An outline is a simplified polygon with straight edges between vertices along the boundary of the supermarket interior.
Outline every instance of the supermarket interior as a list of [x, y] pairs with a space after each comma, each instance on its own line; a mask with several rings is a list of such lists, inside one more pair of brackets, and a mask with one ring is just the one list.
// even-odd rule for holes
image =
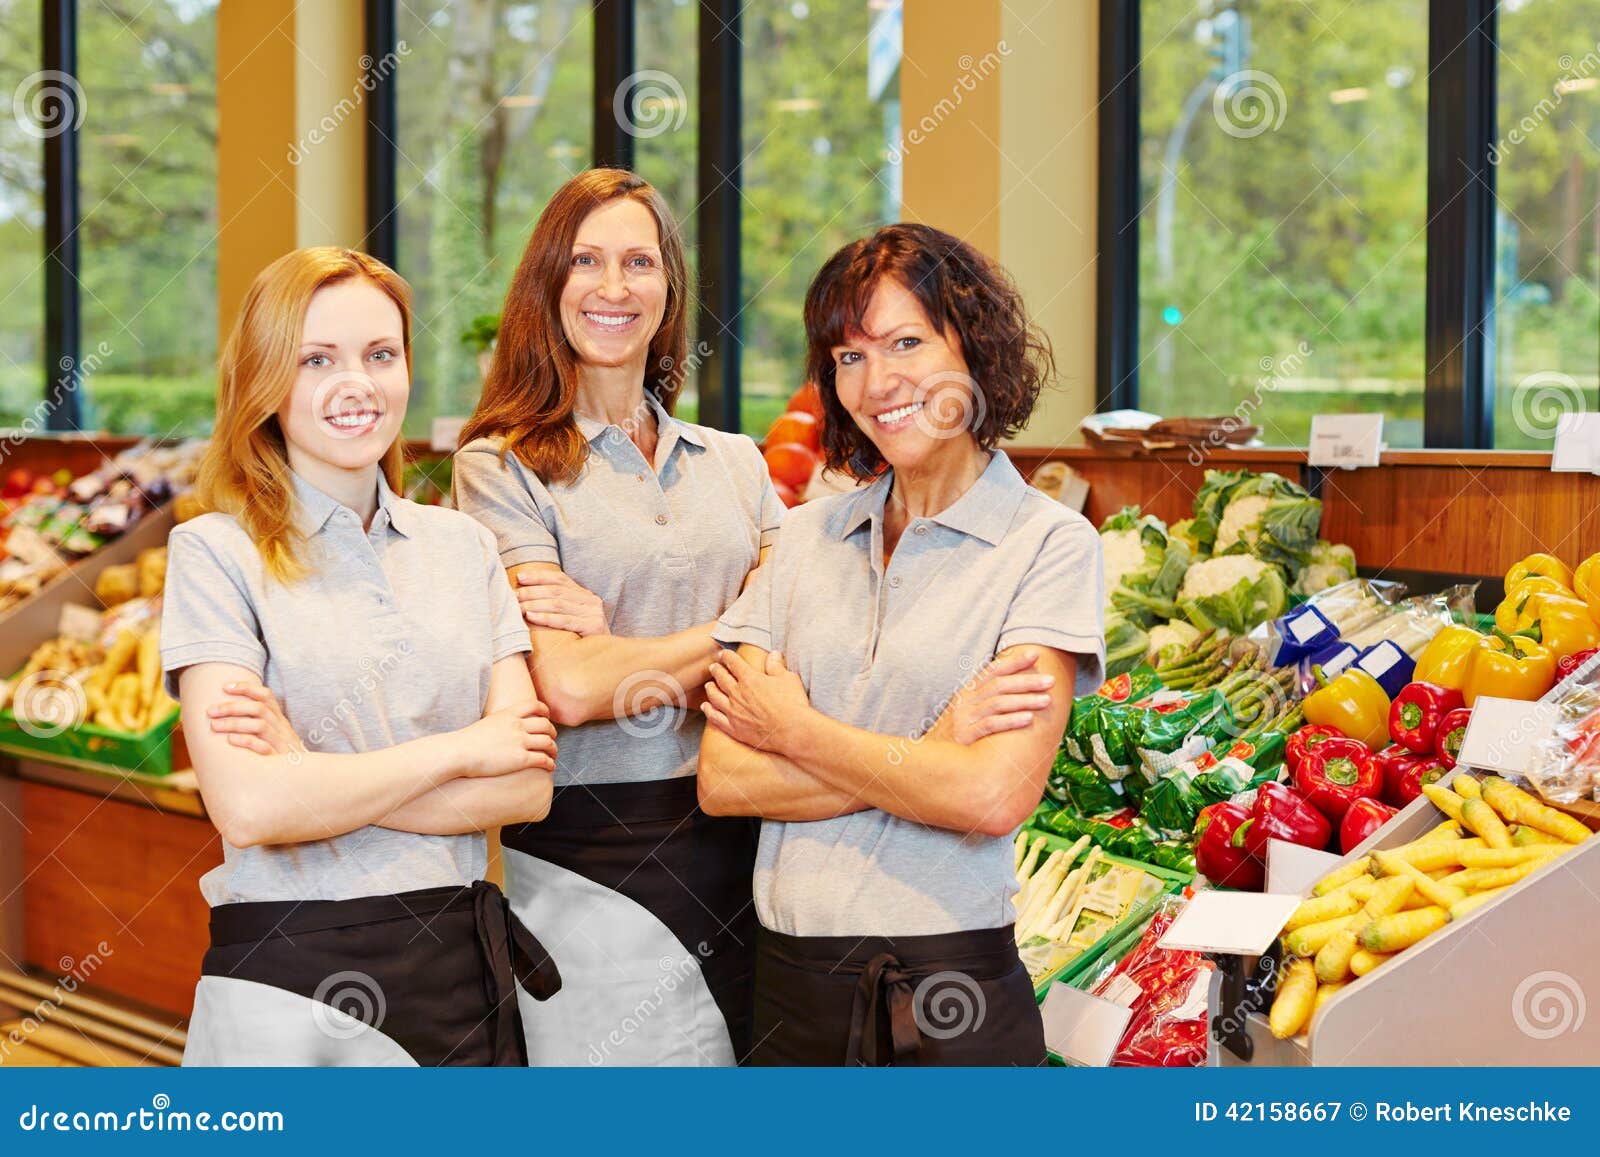
[[[202, 795], [188, 678], [179, 704], [173, 646], [181, 525], [216, 518], [219, 364], [237, 372], [263, 270], [293, 251], [337, 245], [374, 256], [409, 284], [400, 496], [431, 509], [488, 501], [462, 465], [488, 395], [514, 368], [538, 283], [528, 279], [548, 203], [590, 167], [633, 169], [676, 214], [687, 278], [673, 418], [683, 463], [739, 454], [697, 428], [748, 435], [785, 526], [758, 525], [726, 598], [691, 618], [661, 581], [603, 594], [615, 635], [698, 631], [744, 650], [730, 613], [749, 562], [802, 590], [849, 535], [783, 548], [809, 506], [883, 491], [897, 452], [847, 394], [847, 363], [815, 370], [828, 258], [896, 221], [930, 225], [993, 276], [961, 291], [1020, 301], [1054, 368], [1025, 408], [976, 381], [962, 429], [928, 435], [928, 462], [998, 448], [1067, 529], [1085, 520], [1099, 538], [1101, 638], [1022, 629], [1080, 676], [1036, 804], [1009, 834], [1004, 956], [1021, 961], [1053, 1067], [1568, 1065], [1600, 1061], [1600, 1016], [1586, 1016], [1586, 992], [1600, 989], [1600, 597], [1600, 0], [536, 0], [0, 0], [0, 250], [0, 1066], [172, 1066], [225, 1056], [218, 991], [215, 902], [265, 861]], [[820, 894], [794, 901], [805, 833], [893, 806], [868, 793], [833, 819], [768, 814], [740, 918], [799, 939], [847, 933], [890, 855], [933, 855], [956, 824], [901, 817], [838, 836]], [[702, 695], [719, 752], [738, 728], [706, 667], [678, 698], [587, 717], [549, 700], [557, 746], [624, 759], [669, 735], [693, 773]], [[407, 978], [316, 998], [335, 1009], [317, 1027], [343, 1048], [389, 1033], [417, 1058]], [[732, 1063], [746, 1050], [647, 1060], [640, 1031], [546, 1055], [533, 1046], [543, 1007], [522, 993], [534, 1063]], [[486, 874], [561, 964], [562, 948], [514, 890], [551, 846], [488, 831]], [[491, 574], [540, 558], [582, 579], [575, 528], [563, 522], [544, 556], [484, 517], [502, 549]], [[919, 893], [890, 933], [976, 935], [955, 899]], [[864, 573], [882, 578], [958, 532], [936, 510]], [[975, 590], [1001, 624], [1011, 593], [957, 577], [916, 614], [987, 618], [952, 604]], [[611, 565], [669, 572], [674, 562], [644, 517]], [[963, 990], [993, 1033], [1017, 1014], [986, 981]], [[572, 505], [543, 470], [531, 485], [543, 518], [574, 518]], [[945, 1049], [960, 1030], [918, 1011], [912, 1048]], [[1073, 609], [1095, 591], [1093, 575], [1047, 590], [1042, 601]], [[930, 667], [968, 629], [923, 622]], [[966, 521], [962, 552], [1013, 532]], [[593, 782], [556, 763], [557, 804]], [[263, 655], [283, 623], [277, 602], [259, 612]], [[691, 966], [728, 1010], [709, 949]], [[901, 1023], [884, 1010], [883, 1041], [903, 1061]], [[850, 699], [811, 684], [815, 709]], [[829, 606], [830, 624], [880, 624]], [[565, 967], [569, 1008], [589, 988]], [[869, 727], [920, 744], [923, 728]]]

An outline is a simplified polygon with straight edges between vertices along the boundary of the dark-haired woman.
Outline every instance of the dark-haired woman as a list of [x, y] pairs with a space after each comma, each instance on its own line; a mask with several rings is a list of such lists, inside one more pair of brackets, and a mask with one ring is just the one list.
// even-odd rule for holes
[[[842, 249], [819, 271], [805, 302], [809, 370], [824, 403], [823, 444], [827, 465], [875, 482], [792, 511], [773, 556], [718, 624], [716, 638], [739, 649], [713, 666], [699, 766], [699, 794], [708, 813], [763, 816], [755, 881], [758, 939], [754, 1062], [769, 1064], [1040, 1064], [1045, 1057], [1040, 1019], [1013, 941], [1015, 882], [1009, 837], [1036, 806], [1077, 692], [1101, 680], [1103, 583], [1098, 535], [1084, 518], [1028, 486], [997, 443], [1024, 426], [1052, 365], [1007, 277], [969, 245], [929, 227], [897, 224]], [[1010, 698], [1016, 725], [963, 746], [931, 722], [992, 663], [1038, 675], [1047, 688]]]

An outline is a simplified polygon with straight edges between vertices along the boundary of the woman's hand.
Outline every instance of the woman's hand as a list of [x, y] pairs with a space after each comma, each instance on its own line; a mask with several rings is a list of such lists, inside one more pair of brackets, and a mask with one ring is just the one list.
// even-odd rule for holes
[[540, 701], [527, 706], [510, 708], [492, 712], [457, 733], [462, 739], [462, 774], [469, 776], [499, 776], [527, 770], [554, 771], [557, 748], [554, 725], [550, 722], [548, 708]]
[[223, 690], [231, 697], [208, 708], [206, 712], [211, 732], [224, 735], [231, 745], [251, 750], [262, 755], [294, 755], [305, 752], [306, 748], [287, 719], [277, 698], [270, 690], [258, 683], [231, 682], [224, 685]]
[[525, 620], [533, 627], [566, 631], [585, 637], [610, 634], [603, 601], [596, 595], [564, 573], [554, 568], [518, 574], [516, 595]]
[[1056, 681], [1053, 676], [1037, 672], [1038, 652], [1031, 648], [1017, 648], [991, 661], [976, 679], [961, 688], [929, 731], [927, 737], [968, 745], [990, 735], [1027, 728], [1037, 715], [1051, 706], [1050, 690]]
[[783, 754], [787, 736], [811, 708], [805, 688], [798, 676], [788, 670], [780, 652], [767, 653], [764, 669], [758, 669], [735, 652], [723, 651], [710, 669], [711, 679], [705, 686], [706, 702], [701, 709], [714, 726], [746, 746]]

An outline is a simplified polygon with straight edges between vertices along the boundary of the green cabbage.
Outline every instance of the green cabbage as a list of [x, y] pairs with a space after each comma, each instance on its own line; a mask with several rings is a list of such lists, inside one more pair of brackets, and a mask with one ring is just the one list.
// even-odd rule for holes
[[1232, 554], [1197, 563], [1189, 568], [1177, 597], [1178, 606], [1191, 624], [1200, 629], [1218, 629], [1241, 635], [1246, 634], [1258, 624], [1281, 615], [1288, 609], [1289, 593], [1283, 573], [1278, 567], [1248, 555]]

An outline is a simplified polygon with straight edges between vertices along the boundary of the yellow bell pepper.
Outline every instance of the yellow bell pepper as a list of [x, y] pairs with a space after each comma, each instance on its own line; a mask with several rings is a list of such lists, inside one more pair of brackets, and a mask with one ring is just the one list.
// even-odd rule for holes
[[1468, 627], [1451, 625], [1443, 628], [1430, 642], [1418, 658], [1412, 677], [1414, 681], [1430, 683], [1453, 690], [1461, 690], [1465, 687], [1475, 649], [1485, 636]]
[[1573, 588], [1576, 594], [1588, 604], [1596, 613], [1600, 613], [1600, 585], [1600, 553], [1596, 553], [1582, 561], [1573, 573]]
[[1511, 567], [1505, 576], [1504, 587], [1508, 592], [1525, 578], [1536, 575], [1543, 575], [1555, 579], [1563, 588], [1572, 589], [1573, 573], [1569, 567], [1554, 556], [1546, 553], [1536, 553], [1528, 556]]
[[1376, 751], [1387, 745], [1390, 698], [1373, 677], [1352, 667], [1306, 697], [1301, 706], [1307, 722], [1335, 727], [1345, 735], [1360, 740]]
[[1587, 604], [1573, 597], [1555, 595], [1547, 593], [1535, 594], [1528, 603], [1534, 614], [1533, 626], [1538, 628], [1537, 638], [1558, 660], [1586, 649], [1600, 646], [1600, 627]]
[[1500, 630], [1510, 633], [1529, 630], [1538, 619], [1538, 610], [1544, 599], [1553, 598], [1576, 601], [1574, 593], [1545, 576], [1531, 576], [1508, 590], [1506, 598], [1498, 605], [1495, 614], [1495, 624]]
[[1470, 663], [1463, 691], [1465, 704], [1471, 707], [1479, 696], [1524, 700], [1537, 700], [1554, 685], [1556, 657], [1546, 646], [1521, 636], [1497, 634], [1483, 637], [1470, 654]]

